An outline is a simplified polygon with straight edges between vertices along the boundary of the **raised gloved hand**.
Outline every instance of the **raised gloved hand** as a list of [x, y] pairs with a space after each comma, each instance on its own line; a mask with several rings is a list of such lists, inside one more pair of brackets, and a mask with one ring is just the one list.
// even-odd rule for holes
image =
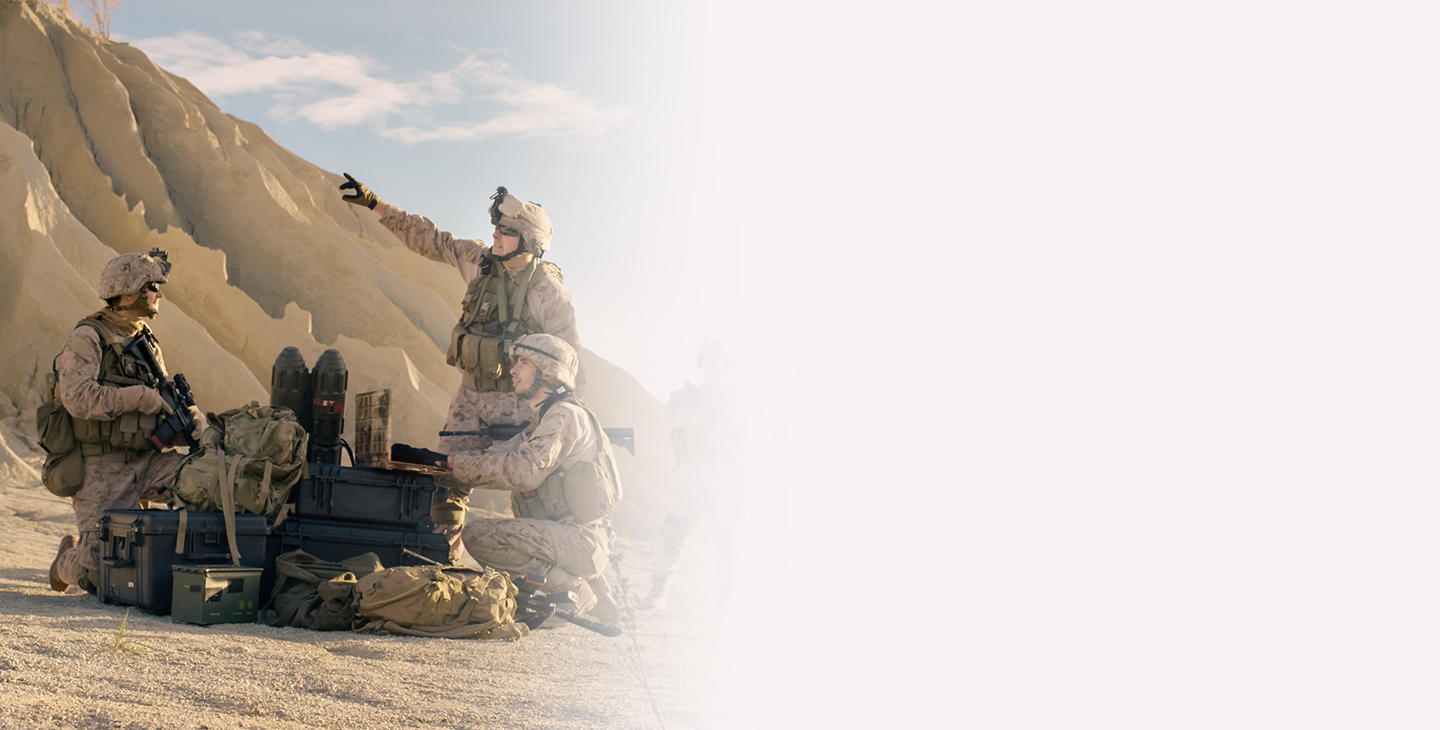
[[435, 466], [442, 468], [448, 468], [448, 455], [439, 452], [397, 443], [391, 445], [391, 460], [399, 462]]
[[139, 411], [145, 414], [157, 414], [161, 412], [170, 413], [172, 409], [154, 388], [141, 385], [134, 385], [120, 388], [123, 410], [128, 411]]
[[379, 201], [378, 197], [365, 186], [347, 173], [342, 173], [348, 181], [339, 186], [339, 190], [354, 190], [353, 194], [342, 195], [342, 199], [349, 203], [367, 207], [373, 211]]

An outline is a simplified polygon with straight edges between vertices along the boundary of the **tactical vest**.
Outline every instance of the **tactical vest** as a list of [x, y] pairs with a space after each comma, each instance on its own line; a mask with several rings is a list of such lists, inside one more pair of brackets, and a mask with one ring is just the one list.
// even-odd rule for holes
[[[700, 426], [683, 426], [672, 429], [671, 434], [673, 450], [676, 456], [676, 465], [702, 461], [705, 455], [704, 440], [704, 428]], [[703, 390], [686, 382], [686, 410], [700, 411], [703, 415], [704, 407]]]
[[453, 329], [446, 362], [460, 369], [464, 386], [480, 392], [513, 392], [508, 351], [510, 344], [523, 335], [543, 332], [534, 314], [526, 308], [526, 298], [531, 287], [548, 276], [563, 282], [558, 266], [536, 259], [520, 272], [511, 273], [501, 264], [491, 259], [481, 275], [471, 281], [462, 304], [461, 318]]
[[[159, 415], [128, 411], [111, 420], [95, 420], [72, 417], [74, 437], [80, 444], [85, 457], [96, 456], [118, 450], [145, 450], [150, 448], [148, 438], [158, 425]], [[133, 385], [158, 386], [162, 374], [152, 374], [138, 357], [124, 354], [123, 350], [133, 337], [115, 325], [100, 318], [87, 318], [78, 322], [77, 327], [88, 326], [96, 331], [101, 341], [101, 361], [98, 383], [112, 387], [125, 387]], [[158, 357], [160, 346], [151, 339]], [[149, 333], [148, 327], [142, 324], [142, 331]]]
[[[553, 520], [572, 518], [581, 525], [587, 525], [598, 521], [609, 514], [622, 495], [622, 485], [609, 440], [595, 415], [588, 407], [571, 397], [565, 401], [581, 408], [589, 418], [596, 434], [597, 444], [596, 461], [587, 461], [582, 458], [577, 458], [555, 470], [534, 490], [513, 493], [512, 508], [516, 517]], [[536, 430], [538, 425], [533, 424], [524, 431], [527, 440]]]

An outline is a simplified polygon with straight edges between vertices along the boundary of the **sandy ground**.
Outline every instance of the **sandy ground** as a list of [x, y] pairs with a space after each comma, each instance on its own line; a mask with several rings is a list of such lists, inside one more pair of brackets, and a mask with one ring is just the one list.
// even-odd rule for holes
[[[74, 530], [69, 500], [56, 498], [37, 483], [0, 484], [0, 728], [31, 730], [43, 728], [479, 728], [723, 728], [762, 725], [780, 670], [756, 633], [736, 633], [734, 612], [718, 616], [710, 605], [715, 589], [706, 572], [714, 557], [701, 540], [691, 551], [674, 586], [669, 607], [658, 613], [629, 612], [628, 634], [608, 639], [557, 619], [517, 642], [485, 642], [374, 636], [233, 624], [199, 628], [131, 609], [125, 637], [153, 648], [148, 654], [111, 650], [128, 609], [102, 603], [75, 588], [63, 595], [49, 590], [45, 574], [61, 536]], [[623, 578], [636, 599], [648, 586], [648, 544], [621, 540]]]

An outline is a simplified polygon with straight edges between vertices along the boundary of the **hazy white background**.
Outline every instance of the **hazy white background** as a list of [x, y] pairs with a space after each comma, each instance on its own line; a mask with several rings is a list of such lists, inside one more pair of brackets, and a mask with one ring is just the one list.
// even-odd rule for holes
[[[810, 724], [976, 727], [1434, 727], [1437, 672], [1437, 346], [1437, 15], [1428, 3], [1368, 2], [743, 4], [722, 13], [697, 4], [533, 5], [468, 10], [441, 23], [428, 4], [311, 3], [286, 12], [130, 3], [114, 28], [137, 43], [193, 30], [260, 59], [240, 33], [295, 39], [317, 53], [371, 57], [356, 69], [428, 103], [385, 112], [389, 97], [355, 99], [367, 122], [337, 127], [335, 95], [239, 91], [221, 106], [258, 122], [299, 155], [366, 180], [381, 195], [463, 234], [484, 232], [483, 196], [502, 182], [556, 214], [555, 260], [565, 266], [587, 343], [661, 392], [677, 383], [698, 337], [724, 323], [752, 338], [751, 378], [800, 395], [775, 399], [800, 465], [785, 501], [793, 543], [785, 565], [804, 612], [781, 618], [795, 701], [776, 716]], [[487, 122], [528, 110], [493, 95], [513, 80], [555, 85], [564, 123], [529, 135]], [[691, 274], [654, 288], [653, 265]]]

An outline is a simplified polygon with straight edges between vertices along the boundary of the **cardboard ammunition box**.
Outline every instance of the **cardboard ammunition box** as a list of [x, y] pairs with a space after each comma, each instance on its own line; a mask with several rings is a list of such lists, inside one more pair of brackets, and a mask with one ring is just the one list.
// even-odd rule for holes
[[309, 463], [309, 478], [302, 480], [295, 489], [295, 515], [302, 518], [341, 522], [353, 522], [400, 527], [427, 532], [431, 530], [430, 507], [436, 488], [433, 477], [427, 474], [383, 470], [372, 468]]
[[[165, 510], [107, 510], [99, 523], [103, 548], [98, 596], [103, 602], [132, 605], [161, 615], [171, 613], [173, 566], [230, 563], [231, 559], [223, 514], [187, 512], [185, 534], [177, 540], [180, 512]], [[237, 514], [235, 518], [237, 546], [244, 562], [258, 565], [265, 555], [267, 527], [263, 515]]]
[[262, 568], [228, 565], [174, 565], [173, 573], [172, 621], [203, 625], [226, 623], [250, 623], [255, 622]]

